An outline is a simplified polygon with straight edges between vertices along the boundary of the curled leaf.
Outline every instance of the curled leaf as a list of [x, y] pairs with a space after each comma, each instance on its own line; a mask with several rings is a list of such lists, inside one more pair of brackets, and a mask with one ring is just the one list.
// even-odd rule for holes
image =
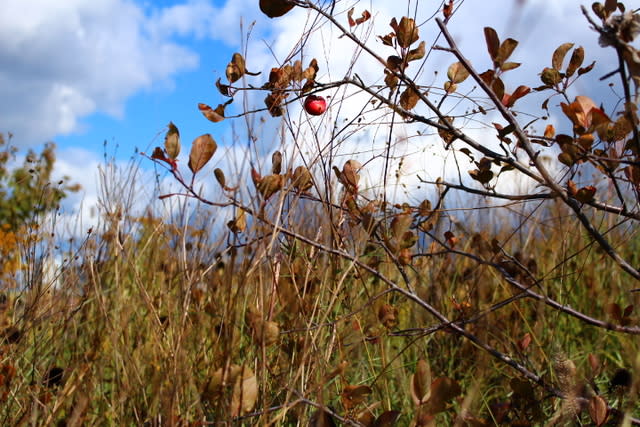
[[304, 192], [310, 189], [313, 185], [313, 183], [311, 174], [307, 168], [303, 166], [298, 166], [294, 171], [291, 179], [293, 187], [299, 192]]
[[171, 121], [168, 125], [168, 130], [165, 136], [165, 140], [164, 144], [165, 150], [167, 154], [170, 158], [175, 160], [178, 156], [180, 152], [180, 140], [179, 131], [177, 127]]
[[228, 101], [223, 104], [220, 104], [214, 109], [208, 105], [203, 103], [199, 103], [198, 107], [202, 114], [209, 120], [215, 123], [223, 121], [225, 117], [225, 110], [226, 106], [233, 102], [233, 99], [229, 99]]
[[567, 53], [575, 45], [572, 43], [565, 43], [557, 47], [552, 56], [552, 67], [559, 72], [562, 68], [562, 64]]
[[262, 196], [266, 200], [267, 200], [283, 188], [284, 184], [285, 177], [282, 175], [269, 175], [262, 178], [256, 185], [257, 190]]
[[397, 22], [395, 18], [393, 18], [390, 24], [393, 29], [394, 29], [399, 46], [403, 48], [408, 48], [412, 44], [419, 39], [419, 32], [414, 19], [406, 17], [402, 17], [399, 24]]
[[235, 234], [244, 232], [247, 226], [245, 212], [242, 210], [238, 210], [237, 214], [235, 219], [231, 220], [227, 223], [227, 227]]
[[240, 53], [235, 53], [232, 55], [232, 59], [229, 63], [226, 68], [226, 76], [229, 82], [233, 83], [240, 79], [244, 75], [246, 70], [245, 65], [245, 61], [243, 57]]
[[410, 50], [407, 54], [406, 58], [407, 62], [413, 61], [421, 59], [425, 56], [426, 52], [426, 43], [423, 41], [421, 41], [418, 46], [417, 48]]

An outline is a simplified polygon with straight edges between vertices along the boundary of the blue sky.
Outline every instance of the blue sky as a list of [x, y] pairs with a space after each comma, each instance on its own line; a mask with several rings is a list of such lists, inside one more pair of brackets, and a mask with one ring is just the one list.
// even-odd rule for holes
[[[200, 101], [214, 106], [223, 101], [213, 83], [222, 76], [232, 53], [240, 50], [240, 23], [255, 23], [247, 50], [247, 63], [250, 70], [264, 72], [251, 82], [259, 86], [266, 80], [268, 71], [275, 63], [273, 56], [284, 58], [300, 35], [309, 15], [308, 11], [296, 10], [282, 18], [270, 19], [260, 13], [257, 0], [64, 0], [4, 0], [0, 24], [0, 131], [14, 133], [14, 144], [22, 148], [37, 147], [48, 141], [57, 142], [60, 169], [83, 183], [87, 199], [95, 202], [97, 189], [92, 176], [101, 160], [106, 139], [108, 153], [124, 161], [132, 156], [135, 148], [145, 151], [162, 144], [166, 124], [171, 120], [180, 128], [184, 150], [197, 135], [209, 132], [221, 143], [231, 143], [229, 123], [213, 124], [204, 119], [196, 108]], [[598, 59], [598, 76], [616, 68], [605, 63], [609, 57], [597, 46], [596, 35], [588, 29], [577, 0], [496, 0], [480, 2], [468, 0], [455, 2], [460, 8], [449, 25], [461, 48], [474, 63], [487, 62], [482, 26], [494, 26], [501, 38], [514, 37], [521, 43], [514, 56], [524, 64], [520, 72], [535, 84], [535, 76], [543, 66], [549, 66], [552, 50], [560, 44], [569, 41], [585, 46], [588, 60]], [[334, 33], [327, 31], [312, 35], [304, 62], [315, 56], [321, 64], [321, 82], [340, 78], [342, 70], [347, 68], [351, 53]], [[374, 34], [387, 34], [389, 18], [405, 14], [407, 6], [398, 7], [398, 0], [352, 1], [338, 0], [335, 8], [346, 23], [346, 10], [354, 6], [357, 12], [368, 8], [373, 14]], [[426, 19], [439, 9], [439, 2], [418, 1], [419, 15]], [[430, 65], [444, 74], [452, 59], [443, 55], [434, 57]], [[421, 33], [430, 44], [436, 33], [435, 21], [426, 21]], [[413, 12], [416, 0], [406, 2]], [[266, 118], [274, 128], [277, 119]], [[366, 60], [361, 75], [367, 77]], [[253, 98], [260, 104], [263, 95]], [[328, 115], [323, 120], [339, 119]], [[240, 129], [244, 121], [235, 121]]]

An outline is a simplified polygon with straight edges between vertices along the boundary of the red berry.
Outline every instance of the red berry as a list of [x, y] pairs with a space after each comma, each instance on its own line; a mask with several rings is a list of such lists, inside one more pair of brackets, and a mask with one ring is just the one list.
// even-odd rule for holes
[[326, 111], [327, 105], [325, 98], [321, 96], [314, 95], [310, 95], [305, 99], [304, 106], [305, 110], [308, 114], [316, 116], [323, 114]]

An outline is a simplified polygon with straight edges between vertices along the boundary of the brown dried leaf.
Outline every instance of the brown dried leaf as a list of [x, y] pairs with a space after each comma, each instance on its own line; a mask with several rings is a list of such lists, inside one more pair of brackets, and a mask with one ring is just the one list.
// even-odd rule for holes
[[245, 61], [243, 57], [240, 53], [235, 53], [232, 55], [232, 59], [229, 63], [226, 68], [226, 76], [229, 82], [233, 83], [237, 81], [245, 74], [246, 70], [245, 65]]
[[504, 40], [500, 46], [498, 50], [498, 54], [494, 61], [497, 63], [497, 66], [501, 66], [511, 55], [518, 44], [518, 42], [511, 38], [507, 38], [509, 39]]
[[398, 321], [398, 310], [393, 306], [389, 304], [384, 304], [379, 307], [378, 313], [378, 318], [382, 325], [383, 325], [388, 329], [392, 329], [397, 325]]
[[407, 62], [408, 62], [421, 59], [425, 56], [426, 52], [426, 43], [423, 41], [421, 41], [418, 46], [417, 48], [410, 50], [407, 54], [406, 58]]
[[219, 168], [214, 169], [214, 174], [216, 179], [222, 188], [225, 189], [226, 187], [226, 178], [224, 172]]
[[285, 177], [282, 175], [269, 175], [264, 177], [257, 183], [256, 187], [258, 191], [266, 201], [276, 193], [276, 192], [280, 191], [284, 186]]
[[234, 91], [233, 91], [231, 87], [227, 85], [221, 83], [221, 78], [218, 78], [215, 83], [216, 87], [223, 96], [229, 97], [233, 96]]
[[456, 381], [447, 377], [439, 377], [431, 385], [431, 396], [428, 403], [430, 411], [433, 414], [444, 411], [447, 407], [447, 403], [460, 394], [462, 390]]
[[416, 406], [419, 406], [429, 400], [431, 393], [431, 387], [432, 377], [429, 363], [425, 359], [421, 359], [417, 362], [416, 371], [410, 378], [410, 393], [413, 401]]
[[545, 129], [544, 133], [544, 137], [547, 138], [553, 138], [555, 134], [555, 129], [553, 125], [552, 124], [548, 124]]
[[589, 414], [593, 422], [599, 427], [604, 425], [608, 417], [608, 409], [606, 401], [600, 396], [595, 395], [590, 399], [588, 407]]
[[282, 160], [282, 153], [279, 151], [275, 151], [272, 156], [272, 173], [278, 176], [281, 172]]
[[271, 18], [279, 17], [282, 16], [291, 10], [295, 5], [286, 0], [260, 0], [259, 3], [260, 10], [266, 15]]
[[236, 233], [234, 234], [245, 232], [247, 224], [246, 219], [245, 212], [242, 210], [238, 210], [237, 214], [235, 219], [228, 221], [227, 225], [231, 232]]
[[457, 62], [451, 65], [450, 65], [447, 72], [447, 76], [450, 81], [457, 84], [463, 82], [467, 77], [468, 79], [469, 74], [468, 70], [464, 67], [462, 63]]
[[394, 74], [387, 70], [385, 70], [385, 76], [386, 74], [384, 81], [386, 85], [386, 86], [390, 88], [392, 92], [395, 91], [399, 81], [399, 78]]
[[392, 32], [384, 36], [378, 36], [378, 38], [382, 41], [383, 45], [389, 46], [393, 46], [393, 41], [395, 37], [395, 33]]
[[313, 185], [312, 177], [311, 174], [307, 168], [303, 166], [298, 166], [294, 171], [291, 179], [293, 187], [300, 192], [304, 192], [310, 189]]
[[504, 72], [518, 68], [521, 64], [522, 63], [510, 62], [504, 62], [504, 63], [500, 65], [500, 70]]
[[559, 71], [553, 68], [545, 67], [540, 75], [541, 80], [545, 85], [553, 86], [559, 83], [563, 79]]
[[449, 3], [445, 4], [443, 7], [443, 15], [445, 19], [445, 23], [450, 18], [453, 12], [454, 4], [454, 0], [449, 0]]
[[565, 43], [556, 48], [552, 56], [552, 66], [556, 71], [560, 72], [561, 68], [562, 68], [562, 64], [567, 53], [574, 45], [573, 43]]
[[205, 134], [198, 137], [193, 141], [189, 157], [189, 161], [188, 165], [193, 174], [195, 174], [204, 167], [214, 154], [217, 148], [217, 144], [210, 134]]
[[302, 78], [306, 79], [310, 81], [314, 81], [319, 70], [318, 61], [314, 58], [313, 58], [310, 63], [308, 67], [302, 72]]
[[450, 81], [446, 81], [443, 86], [444, 89], [447, 94], [449, 94], [454, 93], [457, 89], [457, 84], [453, 83]]
[[390, 24], [393, 29], [394, 29], [399, 46], [403, 48], [407, 48], [419, 39], [419, 31], [414, 19], [406, 17], [402, 17], [399, 24], [397, 22], [395, 18], [393, 18]]
[[347, 411], [351, 410], [358, 405], [364, 402], [368, 396], [372, 393], [372, 389], [368, 386], [364, 385], [356, 386], [350, 385], [346, 385], [341, 394], [341, 400], [344, 407]]
[[402, 60], [403, 59], [395, 55], [392, 55], [387, 58], [386, 65], [387, 68], [392, 71], [401, 71], [404, 65]]
[[570, 61], [565, 72], [566, 77], [571, 77], [579, 68], [582, 64], [584, 60], [584, 49], [580, 46], [573, 51]]
[[[445, 143], [447, 148], [454, 140], [456, 138], [453, 132], [443, 129], [438, 128], [438, 133]], [[443, 125], [447, 124], [452, 125], [454, 121], [454, 119], [456, 118], [447, 116], [447, 117], [443, 118], [447, 121], [446, 122], [441, 119], [437, 122], [442, 125]]]
[[167, 154], [170, 158], [175, 160], [178, 156], [180, 152], [181, 147], [180, 142], [179, 129], [172, 123], [174, 122], [169, 122], [168, 126], [168, 130], [165, 136], [164, 147]]
[[391, 427], [395, 426], [398, 418], [400, 417], [401, 413], [400, 411], [391, 410], [383, 412], [373, 423], [373, 427]]
[[597, 355], [595, 355], [591, 353], [589, 353], [588, 357], [588, 361], [591, 368], [592, 377], [595, 377], [600, 374], [601, 367], [601, 363]]
[[418, 93], [411, 87], [407, 87], [400, 97], [400, 106], [406, 110], [410, 110], [414, 108], [417, 104], [420, 98]]
[[272, 117], [280, 117], [283, 113], [282, 104], [289, 94], [282, 92], [278, 91], [274, 91], [269, 94], [265, 99], [265, 104], [268, 110]]
[[350, 27], [353, 27], [361, 24], [365, 22], [371, 18], [371, 13], [367, 10], [363, 11], [360, 18], [358, 18], [354, 20], [352, 17], [354, 11], [354, 7], [348, 11], [348, 22]]
[[505, 91], [505, 87], [503, 82], [499, 77], [495, 77], [493, 81], [491, 88], [494, 93], [499, 100], [500, 100], [504, 97]]
[[251, 369], [244, 365], [236, 380], [233, 388], [231, 404], [231, 415], [234, 417], [251, 412], [253, 409], [257, 400], [258, 394], [258, 385], [256, 376]]
[[497, 33], [493, 28], [489, 27], [485, 27], [484, 30], [485, 38], [487, 46], [488, 51], [491, 58], [495, 64], [497, 56], [500, 48], [500, 42]]

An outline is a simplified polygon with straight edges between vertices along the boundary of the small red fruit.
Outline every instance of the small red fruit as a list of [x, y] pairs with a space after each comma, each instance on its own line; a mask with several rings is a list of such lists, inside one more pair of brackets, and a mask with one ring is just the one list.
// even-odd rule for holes
[[304, 106], [305, 110], [308, 114], [316, 116], [323, 114], [326, 111], [327, 105], [325, 98], [321, 96], [314, 95], [310, 95], [305, 99]]

